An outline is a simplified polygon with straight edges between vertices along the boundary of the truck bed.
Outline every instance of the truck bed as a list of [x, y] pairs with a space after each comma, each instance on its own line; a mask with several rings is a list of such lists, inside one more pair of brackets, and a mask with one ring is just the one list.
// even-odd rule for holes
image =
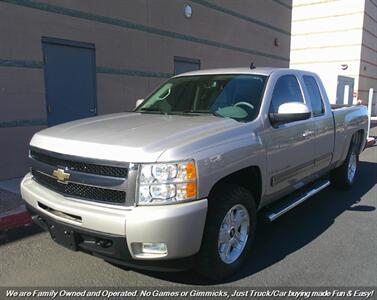
[[334, 118], [335, 135], [333, 157], [333, 162], [337, 162], [339, 166], [339, 164], [344, 160], [347, 153], [352, 135], [356, 129], [360, 128], [367, 129], [367, 124], [368, 120], [367, 113], [367, 108], [362, 105], [340, 105], [336, 104], [331, 106]]
[[330, 104], [332, 110], [334, 110], [347, 107], [351, 107], [354, 105], [344, 104]]

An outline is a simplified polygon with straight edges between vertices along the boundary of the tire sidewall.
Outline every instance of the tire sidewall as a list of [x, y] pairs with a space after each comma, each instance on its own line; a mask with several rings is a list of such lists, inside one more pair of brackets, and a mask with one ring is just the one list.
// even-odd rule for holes
[[[341, 166], [331, 171], [331, 181], [334, 188], [338, 190], [348, 190], [351, 188], [355, 181], [358, 171], [358, 165], [359, 159], [358, 146], [355, 142], [351, 142], [345, 159]], [[352, 153], [356, 153], [356, 168], [355, 173], [351, 181], [349, 180], [348, 175], [348, 167]]]
[[[220, 189], [210, 199], [209, 207], [204, 238], [209, 244], [208, 250], [212, 253], [211, 264], [211, 268], [214, 276], [211, 276], [212, 279], [219, 280], [231, 275], [232, 274], [241, 267], [249, 255], [252, 243], [254, 239], [256, 227], [256, 207], [254, 199], [249, 191], [241, 187], [233, 185], [228, 185]], [[218, 238], [220, 227], [225, 216], [231, 208], [237, 204], [241, 204], [246, 208], [249, 215], [249, 230], [248, 239], [244, 248], [240, 256], [233, 262], [229, 264], [222, 261], [218, 249]]]
[[[347, 155], [347, 156], [344, 173], [345, 178], [345, 182], [346, 180], [348, 186], [351, 187], [353, 184], [355, 180], [357, 174], [358, 168], [359, 156], [357, 153], [356, 145], [355, 144], [351, 144], [349, 151]], [[353, 180], [349, 180], [348, 173], [349, 161], [350, 163], [351, 155], [354, 153], [356, 156], [356, 168], [355, 173], [352, 179]]]

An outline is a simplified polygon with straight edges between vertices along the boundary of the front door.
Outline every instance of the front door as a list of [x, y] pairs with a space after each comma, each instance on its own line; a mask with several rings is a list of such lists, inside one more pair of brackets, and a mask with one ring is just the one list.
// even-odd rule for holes
[[74, 120], [88, 117], [96, 115], [96, 77], [95, 54], [95, 49], [93, 44], [84, 43], [43, 37], [42, 41], [44, 60], [44, 68], [46, 95], [47, 117], [48, 125], [50, 126]]
[[[314, 163], [315, 145], [315, 139], [314, 135], [315, 131], [313, 120], [311, 119], [293, 122], [280, 125], [270, 128], [267, 140], [267, 154], [268, 174], [269, 180], [267, 190], [267, 196], [272, 201], [304, 185], [310, 177]], [[276, 111], [281, 104], [288, 102], [305, 102], [298, 80], [295, 75], [283, 75], [277, 81], [275, 85], [271, 100], [270, 111]]]
[[352, 105], [353, 101], [354, 80], [354, 78], [342, 76], [338, 76], [337, 87], [336, 100], [336, 104], [345, 104]]

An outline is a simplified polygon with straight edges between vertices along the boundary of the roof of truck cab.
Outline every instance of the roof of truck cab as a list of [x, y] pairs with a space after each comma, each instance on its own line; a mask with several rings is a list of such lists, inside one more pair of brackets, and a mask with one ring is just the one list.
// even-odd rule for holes
[[224, 68], [212, 69], [202, 70], [192, 71], [185, 73], [184, 73], [174, 76], [177, 77], [185, 76], [204, 75], [228, 74], [248, 74], [263, 75], [268, 76], [272, 74], [274, 72], [280, 70], [292, 70], [294, 69], [283, 68], [261, 67], [256, 68], [252, 69], [243, 67], [244, 68]]

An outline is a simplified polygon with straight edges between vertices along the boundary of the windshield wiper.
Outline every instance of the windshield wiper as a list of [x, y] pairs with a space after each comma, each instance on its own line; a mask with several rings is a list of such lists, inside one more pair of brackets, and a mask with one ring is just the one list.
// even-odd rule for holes
[[212, 113], [212, 115], [223, 118], [224, 116], [214, 111], [210, 113]]
[[224, 117], [218, 113], [214, 111], [200, 110], [185, 110], [187, 111], [183, 111], [183, 113], [196, 113], [207, 114], [211, 114], [218, 117]]
[[163, 111], [160, 109], [158, 108], [149, 107], [145, 108], [142, 108], [136, 112], [144, 113], [143, 112], [147, 113], [150, 112], [155, 113], [168, 114], [168, 112]]
[[146, 108], [141, 108], [140, 111], [160, 111], [161, 113], [161, 110], [157, 108], [148, 107]]

